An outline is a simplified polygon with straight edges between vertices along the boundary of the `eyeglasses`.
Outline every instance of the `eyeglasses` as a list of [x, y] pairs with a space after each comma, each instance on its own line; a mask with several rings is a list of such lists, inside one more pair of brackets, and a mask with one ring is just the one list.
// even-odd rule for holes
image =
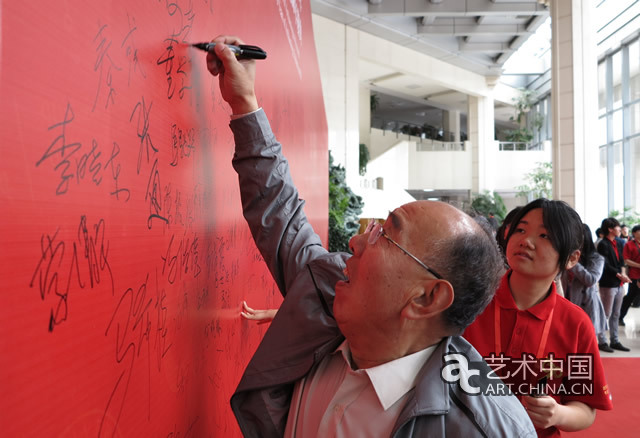
[[383, 236], [419, 264], [438, 279], [443, 279], [443, 277], [425, 264], [419, 259], [404, 248], [386, 234], [382, 225], [374, 220], [370, 220], [370, 221], [364, 233], [369, 233], [368, 239], [368, 243], [372, 245], [376, 243], [381, 236]]

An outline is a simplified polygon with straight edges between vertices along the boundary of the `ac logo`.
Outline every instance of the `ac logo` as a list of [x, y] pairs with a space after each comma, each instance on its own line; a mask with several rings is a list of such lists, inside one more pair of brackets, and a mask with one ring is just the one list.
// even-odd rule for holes
[[479, 376], [481, 372], [477, 369], [470, 369], [468, 359], [464, 354], [458, 353], [452, 353], [444, 356], [445, 365], [440, 373], [443, 380], [449, 383], [459, 382], [462, 389], [466, 393], [475, 395], [480, 393], [481, 389], [478, 387], [472, 386], [469, 381], [472, 376]]

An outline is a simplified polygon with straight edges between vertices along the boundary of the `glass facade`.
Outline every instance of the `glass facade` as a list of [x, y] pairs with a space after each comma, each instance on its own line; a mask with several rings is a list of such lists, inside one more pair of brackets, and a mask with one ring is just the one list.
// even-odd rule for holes
[[601, 59], [598, 66], [598, 105], [599, 109], [598, 136], [600, 151], [600, 176], [607, 186], [608, 209], [621, 211], [626, 206], [640, 211], [640, 38], [626, 43], [617, 50]]

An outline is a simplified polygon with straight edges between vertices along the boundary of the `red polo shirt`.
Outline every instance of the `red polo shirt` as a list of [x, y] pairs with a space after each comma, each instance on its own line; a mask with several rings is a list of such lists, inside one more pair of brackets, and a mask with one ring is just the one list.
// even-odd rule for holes
[[[551, 294], [540, 303], [526, 310], [519, 310], [512, 296], [508, 281], [511, 271], [504, 275], [494, 298], [484, 311], [466, 330], [463, 336], [476, 348], [489, 364], [504, 381], [514, 385], [515, 391], [538, 384], [553, 386], [558, 393], [545, 391], [562, 405], [570, 401], [580, 401], [596, 409], [609, 410], [613, 407], [600, 358], [596, 335], [591, 321], [583, 310], [557, 294], [553, 283]], [[544, 344], [543, 355], [530, 364], [528, 373], [524, 372], [525, 357], [534, 360], [540, 346], [545, 325], [550, 318], [547, 340]], [[501, 352], [496, 352], [495, 329], [496, 325], [495, 312], [496, 304], [500, 311], [499, 319]], [[541, 363], [540, 359], [561, 360], [555, 367], [556, 372], [551, 374], [539, 368], [549, 366], [549, 362]], [[560, 436], [560, 431], [554, 427], [538, 431], [538, 437]], [[499, 371], [493, 365], [501, 353], [508, 358], [503, 360], [510, 365]], [[581, 394], [572, 393], [572, 388], [577, 388]], [[590, 395], [584, 388], [591, 387]], [[588, 386], [571, 386], [584, 383]], [[585, 375], [585, 371], [590, 371], [589, 376]], [[546, 380], [539, 380], [546, 375]]]
[[[635, 240], [630, 240], [625, 244], [623, 252], [623, 256], [625, 260], [630, 260], [640, 264], [640, 252], [638, 249], [638, 245]], [[629, 278], [635, 280], [640, 279], [640, 268], [629, 267]]]

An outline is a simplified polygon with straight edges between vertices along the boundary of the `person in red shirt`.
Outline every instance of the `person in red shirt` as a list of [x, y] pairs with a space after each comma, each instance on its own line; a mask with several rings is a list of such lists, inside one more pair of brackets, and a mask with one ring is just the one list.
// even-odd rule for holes
[[619, 320], [620, 320], [620, 325], [624, 326], [624, 322], [623, 320], [627, 313], [629, 308], [638, 295], [640, 295], [640, 225], [637, 225], [632, 228], [632, 234], [633, 238], [626, 243], [623, 250], [623, 255], [625, 262], [629, 267], [628, 276], [630, 280], [628, 291], [622, 302]]
[[[557, 294], [554, 281], [557, 275], [578, 263], [583, 237], [582, 222], [576, 212], [564, 202], [540, 199], [528, 203], [518, 214], [507, 236], [506, 256], [510, 269], [505, 275], [492, 301], [485, 310], [465, 331], [463, 336], [480, 352], [495, 373], [523, 403], [540, 437], [559, 436], [561, 432], [587, 429], [595, 419], [595, 409], [612, 410], [611, 399], [600, 358], [597, 340], [592, 323], [582, 309]], [[589, 371], [581, 376], [576, 371]], [[581, 362], [584, 368], [575, 368]], [[586, 385], [577, 386], [578, 381]]]

